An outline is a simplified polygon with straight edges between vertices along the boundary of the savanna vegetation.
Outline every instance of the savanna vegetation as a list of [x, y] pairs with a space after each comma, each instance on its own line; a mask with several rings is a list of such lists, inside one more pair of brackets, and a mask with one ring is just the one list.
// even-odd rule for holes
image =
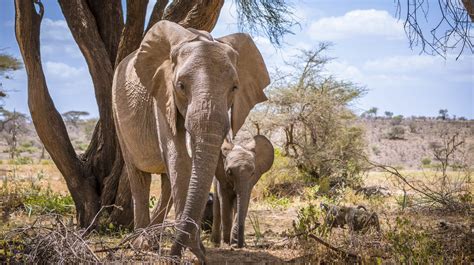
[[[472, 120], [450, 118], [446, 109], [440, 109], [437, 118], [415, 117], [407, 118], [386, 110], [382, 117], [375, 107], [358, 116], [351, 107], [366, 92], [365, 88], [346, 80], [339, 80], [326, 74], [325, 66], [332, 59], [327, 56], [328, 43], [321, 43], [314, 49], [301, 51], [294, 61], [288, 62], [284, 71], [276, 70], [271, 73], [272, 84], [265, 90], [269, 100], [257, 106], [250, 114], [236, 138], [244, 141], [258, 134], [268, 136], [275, 148], [275, 159], [272, 167], [260, 180], [253, 191], [246, 227], [246, 246], [242, 250], [227, 246], [214, 248], [207, 233], [202, 235], [210, 263], [334, 263], [470, 263], [473, 258], [474, 235], [472, 174], [474, 157], [474, 133]], [[39, 25], [44, 11], [39, 1], [17, 0], [17, 32], [18, 39], [29, 78], [34, 82], [28, 87], [31, 116], [2, 108], [0, 115], [1, 156], [0, 227], [0, 263], [50, 262], [54, 263], [147, 262], [172, 261], [166, 254], [173, 241], [175, 226], [173, 212], [164, 224], [134, 231], [130, 226], [131, 196], [119, 189], [128, 189], [127, 178], [111, 115], [110, 93], [113, 71], [120, 60], [137, 48], [143, 35], [155, 21], [165, 19], [209, 31], [215, 26], [223, 1], [209, 1], [208, 5], [186, 1], [156, 1], [149, 24], [145, 26], [145, 12], [148, 1], [127, 1], [126, 20], [120, 1], [59, 1], [62, 11], [91, 71], [99, 107], [100, 119], [85, 119], [87, 112], [74, 110], [60, 114], [55, 108], [44, 80], [39, 53]], [[286, 1], [236, 1], [243, 29], [266, 35], [277, 45], [295, 22]], [[409, 8], [407, 12], [407, 31], [411, 45], [421, 41], [423, 51], [442, 54], [448, 49], [438, 38], [431, 42], [421, 32]], [[20, 61], [12, 57], [1, 57], [1, 73], [22, 68]], [[160, 180], [154, 176], [149, 207], [154, 209], [160, 195]], [[159, 248], [136, 248], [131, 242], [140, 235], [146, 237], [151, 245]], [[341, 227], [335, 225], [335, 220], [323, 205], [333, 206], [337, 214], [343, 215]], [[468, 1], [462, 1], [468, 11], [450, 13], [468, 20], [473, 8]], [[369, 221], [362, 218], [361, 229], [356, 232], [353, 228], [360, 211], [362, 216], [378, 217]], [[453, 38], [472, 46], [458, 30], [444, 38]], [[451, 10], [452, 1], [439, 1], [447, 4], [441, 10]], [[187, 252], [184, 262], [192, 262], [193, 256]], [[461, 23], [452, 25], [453, 30], [466, 27]], [[420, 5], [417, 0], [407, 5]], [[85, 23], [88, 27], [79, 27], [78, 23]], [[347, 208], [354, 216], [342, 211]]]

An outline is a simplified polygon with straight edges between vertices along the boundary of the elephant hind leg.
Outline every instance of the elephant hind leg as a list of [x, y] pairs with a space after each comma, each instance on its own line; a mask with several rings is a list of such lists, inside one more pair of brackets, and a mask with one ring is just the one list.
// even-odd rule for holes
[[151, 174], [140, 170], [133, 165], [127, 162], [127, 168], [132, 196], [133, 200], [134, 214], [134, 229], [143, 228], [149, 225], [150, 221], [149, 204], [150, 189], [151, 179]]
[[171, 195], [171, 185], [169, 177], [166, 173], [162, 173], [164, 174], [161, 174], [161, 194], [160, 199], [152, 214], [151, 225], [163, 223], [172, 205], [173, 201]]

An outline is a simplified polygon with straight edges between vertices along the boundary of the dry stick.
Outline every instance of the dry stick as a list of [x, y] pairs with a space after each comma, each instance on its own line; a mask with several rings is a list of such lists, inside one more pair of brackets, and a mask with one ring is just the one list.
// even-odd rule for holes
[[110, 205], [102, 206], [101, 208], [94, 217], [90, 224], [84, 231], [80, 236], [82, 237], [87, 233], [88, 233], [95, 223], [96, 220], [101, 213], [104, 209], [112, 207], [117, 208], [121, 210], [122, 210], [122, 207], [118, 206], [114, 204]]
[[357, 259], [357, 260], [361, 260], [362, 258], [358, 255], [341, 249], [333, 246], [313, 234], [309, 233], [308, 236], [313, 239], [330, 249], [334, 251], [349, 257]]

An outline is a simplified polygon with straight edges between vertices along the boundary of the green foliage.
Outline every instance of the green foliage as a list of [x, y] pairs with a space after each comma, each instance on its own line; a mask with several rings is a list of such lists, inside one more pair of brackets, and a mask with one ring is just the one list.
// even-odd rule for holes
[[261, 231], [259, 219], [257, 215], [253, 214], [254, 215], [249, 215], [249, 219], [251, 224], [254, 231], [255, 237], [255, 245], [258, 245], [260, 242], [263, 237], [264, 239], [264, 235]]
[[372, 146], [372, 150], [375, 155], [379, 155], [381, 153], [380, 149], [376, 146]]
[[4, 239], [0, 240], [0, 263], [3, 264], [23, 264], [25, 263], [23, 254], [28, 248], [28, 247], [23, 240], [19, 239], [7, 240], [2, 240]]
[[64, 214], [69, 213], [73, 213], [74, 207], [74, 201], [70, 195], [63, 195], [59, 193], [53, 192], [49, 187], [45, 189], [39, 189], [31, 193], [26, 196], [24, 202], [24, 206], [29, 216], [30, 215], [34, 214], [53, 213]]
[[365, 145], [363, 129], [353, 123], [356, 116], [348, 106], [364, 93], [363, 89], [349, 82], [335, 80], [334, 78], [322, 76], [322, 72], [328, 60], [322, 53], [328, 48], [327, 44], [321, 44], [318, 50], [303, 51], [299, 61], [293, 64], [295, 70], [290, 74], [278, 80], [284, 80], [273, 84], [269, 94], [269, 101], [265, 108], [266, 119], [272, 121], [273, 130], [280, 130], [284, 133], [285, 139], [282, 150], [283, 155], [290, 158], [292, 162], [305, 177], [308, 181], [312, 182], [325, 177], [344, 180], [349, 183], [359, 175], [364, 167]]
[[19, 153], [21, 153], [25, 152], [31, 154], [32, 154], [38, 151], [38, 148], [34, 146], [33, 142], [32, 141], [28, 141], [23, 143], [18, 147], [16, 151]]
[[159, 201], [158, 200], [155, 196], [151, 196], [149, 202], [149, 208], [152, 209], [157, 205], [155, 204]]
[[392, 118], [393, 116], [393, 112], [387, 111], [384, 112], [384, 113], [387, 118]]
[[395, 227], [385, 235], [391, 246], [394, 257], [398, 263], [407, 264], [439, 264], [443, 263], [443, 255], [440, 246], [436, 241], [432, 239], [432, 236], [422, 229], [421, 229], [413, 224], [406, 218], [397, 217]]
[[40, 164], [43, 165], [52, 165], [55, 163], [51, 160], [47, 159], [44, 159], [40, 161]]
[[388, 139], [393, 140], [402, 140], [404, 139], [405, 131], [404, 127], [400, 126], [395, 126], [391, 128], [391, 129], [387, 134]]
[[317, 228], [320, 227], [319, 219], [322, 219], [323, 213], [320, 207], [310, 202], [307, 206], [303, 207], [298, 210], [296, 220], [293, 221], [292, 226], [294, 233], [300, 235], [305, 239], [307, 239], [307, 236]]
[[403, 120], [403, 115], [396, 115], [398, 116], [394, 116], [391, 121], [391, 125], [396, 126], [401, 124]]
[[432, 162], [430, 158], [423, 158], [421, 161], [422, 165], [425, 167], [426, 167], [430, 166], [431, 162]]
[[22, 179], [20, 180], [16, 179], [4, 178], [2, 188], [0, 194], [0, 198], [5, 199], [2, 203], [2, 209], [8, 213], [21, 208], [24, 209], [28, 216], [47, 213], [70, 214], [74, 212], [74, 203], [70, 195], [63, 195], [53, 191], [49, 186], [45, 188], [38, 183], [44, 176], [43, 172], [39, 172], [36, 179]]
[[13, 159], [9, 160], [9, 164], [14, 165], [23, 165], [32, 164], [34, 163], [31, 157], [25, 157], [19, 156]]
[[449, 118], [448, 111], [447, 109], [441, 109], [440, 108], [439, 113], [438, 119], [445, 120]]
[[281, 149], [275, 146], [274, 161], [271, 169], [263, 175], [257, 183], [254, 189], [254, 193], [256, 193], [258, 197], [262, 198], [271, 195], [276, 195], [271, 193], [277, 186], [286, 183], [291, 183], [295, 184], [303, 181], [304, 177], [301, 173], [295, 166], [293, 161], [289, 157], [283, 156]]
[[74, 145], [75, 149], [79, 150], [80, 151], [84, 151], [88, 148], [89, 144], [88, 143], [84, 143], [81, 141], [75, 141]]
[[276, 196], [272, 194], [269, 195], [265, 197], [265, 202], [272, 208], [288, 209], [290, 206], [291, 202], [290, 198], [286, 197], [279, 198]]

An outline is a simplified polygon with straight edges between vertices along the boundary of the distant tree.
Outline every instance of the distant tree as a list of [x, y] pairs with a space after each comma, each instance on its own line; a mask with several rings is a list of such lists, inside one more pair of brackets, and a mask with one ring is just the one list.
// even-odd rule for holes
[[0, 134], [4, 140], [5, 140], [9, 147], [10, 158], [13, 159], [18, 155], [17, 149], [19, 136], [26, 134], [28, 132], [27, 125], [28, 120], [26, 114], [20, 113], [15, 111], [11, 112], [4, 109], [0, 109]]
[[373, 107], [368, 110], [362, 113], [361, 116], [363, 118], [372, 118], [377, 116], [378, 109], [377, 107]]
[[439, 113], [438, 119], [445, 120], [447, 120], [449, 118], [448, 111], [447, 109], [441, 109], [440, 108]]
[[12, 77], [8, 74], [12, 71], [15, 71], [20, 69], [24, 66], [23, 65], [20, 60], [10, 55], [0, 52], [0, 98], [2, 98], [6, 96], [6, 91], [3, 87], [3, 83], [2, 83], [1, 79], [9, 79]]
[[65, 121], [70, 123], [74, 126], [77, 127], [77, 122], [81, 120], [82, 117], [90, 115], [89, 114], [89, 112], [83, 111], [70, 111], [63, 113], [62, 116]]
[[403, 120], [403, 115], [396, 115], [398, 116], [394, 116], [392, 119], [391, 124], [395, 126], [398, 125], [400, 125]]
[[393, 112], [387, 111], [384, 112], [384, 113], [387, 118], [392, 118], [393, 116]]

